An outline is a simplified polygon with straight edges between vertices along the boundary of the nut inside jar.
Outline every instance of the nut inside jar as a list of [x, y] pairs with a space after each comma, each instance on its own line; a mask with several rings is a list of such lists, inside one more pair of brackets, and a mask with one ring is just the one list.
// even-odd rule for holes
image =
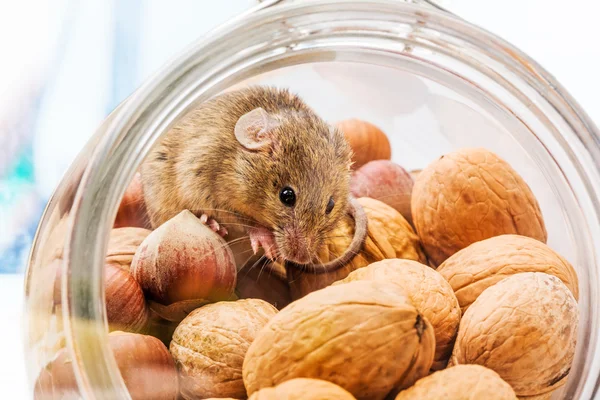
[[[107, 304], [120, 304], [133, 314], [129, 326], [113, 312], [108, 316], [115, 329], [157, 336], [168, 349], [179, 374], [178, 396], [187, 399], [214, 397], [260, 398], [295, 390], [292, 382], [314, 383], [315, 394], [321, 390], [357, 399], [407, 399], [426, 388], [447, 396], [462, 392], [450, 375], [465, 382], [464, 390], [489, 390], [474, 383], [470, 373], [480, 373], [506, 397], [543, 395], [560, 387], [568, 373], [573, 354], [558, 354], [565, 348], [574, 349], [575, 329], [561, 342], [536, 343], [521, 337], [523, 324], [539, 331], [539, 338], [548, 337], [562, 323], [574, 329], [577, 319], [577, 277], [569, 264], [545, 244], [548, 234], [538, 202], [524, 179], [504, 160], [486, 148], [464, 148], [445, 154], [413, 175], [392, 154], [386, 132], [359, 119], [334, 122], [325, 120], [297, 95], [286, 89], [254, 86], [224, 93], [202, 104], [169, 130], [148, 156], [123, 200], [113, 232], [130, 229], [134, 238], [116, 234], [109, 246], [106, 267], [111, 279], [106, 288]], [[494, 357], [520, 357], [550, 345], [557, 372], [537, 385], [517, 380], [514, 376], [543, 369], [548, 360], [543, 356], [527, 359], [525, 365], [489, 360], [484, 343], [470, 339], [474, 321], [495, 318], [485, 299], [503, 300], [515, 291], [524, 299], [516, 305], [506, 300], [513, 313], [553, 313], [561, 318], [543, 324], [530, 320], [506, 326], [490, 324], [485, 335], [501, 335], [512, 347], [494, 349]], [[547, 282], [555, 286], [570, 305], [566, 310], [539, 297]], [[531, 287], [522, 286], [523, 271], [539, 274]], [[480, 297], [463, 304], [466, 285]], [[481, 265], [492, 251], [498, 268]], [[499, 247], [486, 244], [506, 237], [515, 238]], [[129, 286], [115, 286], [115, 279], [129, 280]], [[550, 252], [560, 261], [547, 261]], [[137, 208], [130, 210], [133, 196]]]

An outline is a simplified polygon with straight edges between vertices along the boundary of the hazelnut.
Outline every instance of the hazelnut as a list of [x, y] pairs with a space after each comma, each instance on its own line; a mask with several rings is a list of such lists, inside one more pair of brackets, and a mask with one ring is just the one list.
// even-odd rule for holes
[[241, 298], [254, 298], [263, 300], [280, 309], [288, 305], [291, 301], [290, 287], [289, 287], [286, 276], [276, 269], [275, 264], [269, 261], [257, 263], [247, 264], [237, 273], [237, 280], [236, 293]]
[[151, 226], [144, 199], [140, 173], [137, 172], [128, 187], [121, 201], [114, 224], [114, 228], [127, 227], [137, 227], [150, 229]]
[[357, 119], [342, 120], [336, 124], [337, 128], [341, 130], [349, 143], [353, 153], [353, 169], [359, 168], [363, 165], [372, 160], [387, 159], [391, 159], [391, 146], [388, 138], [384, 132], [376, 126], [368, 122]]
[[[109, 336], [109, 346], [112, 351], [125, 384], [133, 400], [176, 400], [178, 395], [178, 386], [177, 373], [174, 361], [164, 344], [154, 337], [145, 335], [121, 332], [111, 332]], [[72, 359], [66, 348], [62, 348], [54, 360], [42, 370], [35, 384], [34, 395], [36, 399], [52, 399], [79, 398], [78, 386], [74, 375]]]
[[[161, 310], [172, 310], [176, 313], [181, 313], [182, 308], [189, 311], [189, 306], [192, 302], [192, 309], [206, 302], [231, 299], [236, 283], [236, 268], [233, 254], [225, 241], [189, 211], [184, 210], [149, 234], [137, 250], [132, 263], [132, 273], [150, 300], [159, 305], [170, 307]], [[183, 302], [183, 308], [173, 304]]]
[[378, 200], [392, 207], [396, 210], [412, 225], [411, 207], [411, 194], [413, 186], [413, 180], [409, 173], [399, 165], [389, 160], [375, 160], [367, 163], [354, 172], [352, 177], [351, 186], [351, 192], [356, 197], [367, 197]]
[[105, 294], [107, 317], [110, 329], [113, 330], [138, 332], [142, 331], [146, 324], [148, 317], [148, 309], [142, 289], [138, 283], [128, 271], [113, 264], [107, 264], [105, 267]]

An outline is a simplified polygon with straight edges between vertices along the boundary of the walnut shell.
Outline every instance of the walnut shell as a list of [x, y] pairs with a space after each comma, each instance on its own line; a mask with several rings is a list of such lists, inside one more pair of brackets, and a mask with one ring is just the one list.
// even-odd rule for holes
[[340, 285], [327, 287], [295, 301], [279, 312], [261, 331], [249, 348], [243, 366], [244, 383], [249, 395], [263, 388], [275, 386], [289, 379], [302, 377], [326, 380], [338, 385], [354, 395], [357, 399], [376, 400], [385, 398], [388, 393], [410, 386], [417, 380], [427, 374], [433, 361], [435, 339], [432, 326], [417, 310], [398, 285], [386, 282], [370, 281], [356, 281]]
[[129, 271], [135, 252], [144, 240], [152, 231], [143, 228], [129, 227], [111, 229], [107, 252], [105, 259], [106, 264], [112, 264], [117, 265]]
[[468, 309], [462, 318], [450, 364], [477, 364], [485, 366], [495, 371], [508, 383], [512, 386], [518, 396], [531, 396], [538, 395], [554, 390], [569, 372], [574, 355], [577, 334], [578, 318], [577, 303], [569, 290], [560, 279], [548, 274], [536, 272], [527, 272], [513, 275], [486, 289]]
[[554, 392], [549, 392], [541, 395], [531, 396], [518, 396], [517, 399], [520, 400], [549, 400], [551, 399]]
[[516, 400], [517, 398], [514, 391], [511, 386], [507, 383], [495, 372], [487, 368], [477, 365], [460, 365], [436, 372], [431, 375], [421, 379], [415, 385], [400, 393], [395, 400], [437, 400], [441, 399], [464, 400], [482, 399], [491, 400]]
[[445, 368], [450, 356], [459, 325], [461, 314], [458, 302], [451, 287], [438, 272], [427, 266], [412, 260], [393, 259], [376, 262], [352, 272], [344, 279], [332, 284], [336, 285], [358, 280], [375, 280], [396, 283], [402, 287], [415, 306], [431, 324], [434, 330], [436, 341], [434, 362], [431, 369], [437, 370]]
[[484, 290], [511, 275], [524, 272], [542, 272], [559, 277], [572, 292], [576, 300], [578, 299], [578, 282], [577, 275], [570, 263], [544, 243], [528, 237], [517, 235], [501, 235], [472, 244], [456, 253], [441, 264], [437, 270], [452, 286], [463, 312], [471, 305]]
[[539, 205], [530, 188], [511, 166], [492, 152], [479, 148], [467, 148], [446, 155], [431, 164], [420, 172], [413, 188], [411, 205], [414, 224], [429, 257], [437, 265], [458, 251], [477, 241], [504, 234], [518, 234], [547, 242], [547, 233]]
[[[364, 210], [368, 219], [368, 233], [362, 249], [352, 260], [349, 264], [337, 270], [328, 273], [316, 274], [306, 272], [291, 268], [288, 272], [288, 279], [293, 299], [298, 299], [311, 292], [325, 287], [338, 280], [345, 278], [350, 272], [375, 262], [385, 259], [398, 258], [414, 260], [423, 263], [427, 263], [427, 259], [417, 236], [410, 225], [400, 213], [390, 206], [380, 201], [366, 197], [357, 200]], [[348, 248], [354, 235], [354, 222], [351, 217], [346, 217], [329, 236], [326, 245], [320, 250], [318, 259], [324, 262], [333, 261]]]
[[297, 378], [283, 382], [275, 387], [262, 389], [254, 393], [248, 400], [356, 400], [354, 396], [342, 388], [330, 382], [322, 380], [305, 378]]
[[353, 152], [352, 160], [353, 162], [353, 169], [359, 168], [363, 165], [372, 160], [391, 159], [391, 146], [388, 138], [382, 130], [376, 126], [368, 122], [357, 119], [349, 119], [336, 123], [336, 127], [342, 131], [350, 146]]
[[246, 398], [246, 393], [242, 376], [242, 364], [247, 350], [259, 331], [278, 311], [267, 302], [256, 299], [245, 299], [232, 302], [220, 302], [203, 306], [190, 313], [178, 326], [174, 332], [170, 346], [170, 350], [177, 363], [179, 371], [181, 396], [185, 399], [193, 399], [220, 396], [238, 398]]

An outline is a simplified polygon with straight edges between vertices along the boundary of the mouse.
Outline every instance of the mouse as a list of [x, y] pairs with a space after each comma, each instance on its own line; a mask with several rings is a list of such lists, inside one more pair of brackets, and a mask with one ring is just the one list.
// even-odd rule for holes
[[[143, 162], [140, 169], [142, 188], [151, 225], [154, 229], [187, 208], [231, 244], [241, 244], [237, 251], [257, 253], [261, 249], [268, 259], [286, 261], [292, 266], [318, 272], [326, 272], [345, 265], [359, 250], [366, 235], [366, 216], [350, 193], [352, 151], [342, 132], [324, 120], [298, 96], [288, 89], [265, 86], [251, 86], [222, 93], [202, 103], [179, 120], [162, 136]], [[317, 253], [344, 214], [352, 214], [356, 223], [354, 240], [345, 253], [329, 263], [314, 262]]]

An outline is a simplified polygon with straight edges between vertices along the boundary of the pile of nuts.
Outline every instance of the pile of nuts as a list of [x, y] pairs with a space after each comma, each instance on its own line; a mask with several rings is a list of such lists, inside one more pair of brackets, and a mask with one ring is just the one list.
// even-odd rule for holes
[[[274, 262], [263, 263], [257, 268], [237, 265], [228, 243], [187, 209], [153, 231], [145, 224], [143, 197], [137, 179], [125, 196], [110, 239], [105, 272], [106, 308], [111, 332], [109, 342], [126, 385], [134, 399], [356, 399], [360, 400], [465, 399], [545, 399], [566, 382], [574, 355], [578, 322], [578, 279], [571, 264], [545, 244], [548, 235], [537, 200], [526, 183], [511, 166], [487, 149], [467, 148], [444, 155], [419, 172], [410, 173], [392, 161], [388, 136], [375, 126], [357, 119], [339, 123], [355, 152], [352, 192], [368, 216], [368, 233], [361, 250], [343, 269], [315, 275]], [[65, 366], [68, 356], [65, 349], [39, 376], [35, 393], [58, 398], [76, 389], [75, 379]], [[318, 255], [321, 260], [332, 260], [348, 246], [354, 235], [354, 222], [349, 215], [339, 226]]]

